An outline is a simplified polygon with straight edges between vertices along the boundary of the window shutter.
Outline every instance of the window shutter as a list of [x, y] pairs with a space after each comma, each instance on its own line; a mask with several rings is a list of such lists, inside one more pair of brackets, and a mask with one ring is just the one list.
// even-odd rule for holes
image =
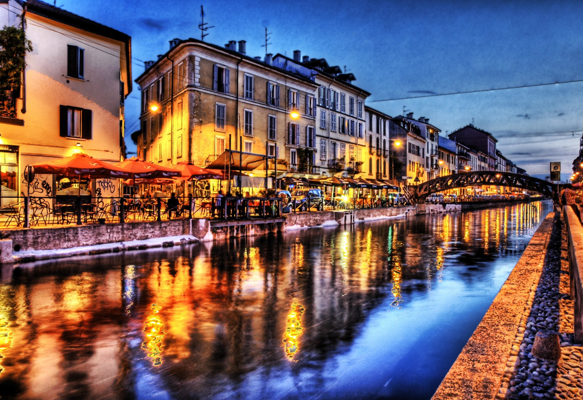
[[88, 110], [84, 109], [83, 111], [82, 109], [82, 138], [87, 139], [92, 139], [92, 110]]
[[292, 144], [292, 124], [290, 123], [288, 123], [288, 144]]
[[301, 108], [300, 109], [301, 105], [300, 96], [300, 92], [298, 92], [300, 91], [296, 92], [296, 99], [297, 105], [296, 103], [296, 108], [298, 111], [299, 112]]
[[309, 146], [310, 142], [310, 133], [309, 128], [310, 127], [306, 126], [306, 132], [305, 130], [306, 138], [306, 147], [311, 147]]
[[276, 107], [280, 107], [280, 89], [279, 85], [275, 85], [275, 105]]
[[224, 83], [225, 93], [230, 93], [230, 72], [228, 68], [225, 68], [224, 71], [224, 77], [225, 81]]
[[312, 142], [312, 147], [316, 147], [316, 138], [315, 129], [311, 129], [310, 132], [311, 130]]
[[269, 82], [267, 82], [267, 102], [270, 106], [271, 105], [273, 101], [271, 97], [271, 83]]
[[80, 78], [84, 78], [84, 49], [79, 48], [78, 55], [79, 59], [78, 60], [78, 77]]
[[295, 125], [296, 137], [296, 145], [300, 145], [300, 128], [298, 124]]
[[67, 75], [71, 77], [78, 77], [77, 60], [78, 51], [78, 47], [76, 46], [68, 45], [67, 62]]
[[290, 89], [288, 89], [288, 98], [287, 103], [288, 109], [291, 108], [291, 101], [292, 93]]
[[63, 137], [67, 137], [68, 135], [68, 117], [67, 119], [68, 113], [68, 107], [66, 106], [61, 105], [60, 108], [60, 136]]
[[213, 67], [213, 90], [217, 91], [218, 89], [218, 67], [215, 63]]
[[307, 94], [305, 97], [305, 113], [306, 115], [310, 115], [309, 108], [309, 97]]
[[335, 110], [337, 111], [339, 108], [339, 94], [337, 91], [335, 94]]

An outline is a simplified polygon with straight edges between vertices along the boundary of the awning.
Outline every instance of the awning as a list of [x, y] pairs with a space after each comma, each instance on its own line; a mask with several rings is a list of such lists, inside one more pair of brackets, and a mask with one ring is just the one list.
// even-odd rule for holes
[[226, 150], [214, 161], [207, 165], [205, 169], [212, 169], [227, 170], [230, 164], [232, 171], [252, 171], [258, 168], [263, 164], [264, 167], [266, 158], [272, 159], [275, 156], [270, 156], [253, 153], [242, 152], [231, 150]]

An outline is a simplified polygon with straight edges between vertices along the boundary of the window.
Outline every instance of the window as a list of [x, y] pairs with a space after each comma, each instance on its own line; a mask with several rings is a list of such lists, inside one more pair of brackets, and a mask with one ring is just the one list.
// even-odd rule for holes
[[276, 129], [277, 121], [276, 116], [272, 115], [268, 115], [268, 139], [271, 140], [276, 140], [277, 136], [276, 135]]
[[[340, 146], [340, 153], [339, 158], [341, 159], [345, 159], [346, 153], [346, 145], [345, 143], [341, 143]], [[354, 152], [353, 149], [353, 148], [350, 151], [352, 156]]]
[[330, 108], [331, 96], [331, 89], [327, 88], [329, 89], [326, 89], [326, 105], [324, 105], [328, 108]]
[[338, 131], [339, 133], [346, 134], [346, 121], [345, 117], [341, 116], [339, 117], [338, 118], [338, 122], [339, 126], [338, 127]]
[[359, 100], [358, 103], [358, 118], [362, 118], [363, 116], [363, 102]]
[[186, 70], [186, 63], [187, 62], [183, 61], [178, 65], [178, 88], [180, 89], [186, 87], [187, 83]]
[[[230, 80], [230, 76], [229, 69], [215, 64], [214, 67], [214, 71], [213, 90], [224, 93], [230, 93], [230, 86], [229, 84]], [[179, 78], [180, 80], [180, 75]]]
[[167, 144], [167, 160], [171, 160], [172, 158], [172, 146], [171, 137], [172, 136], [168, 135]]
[[163, 152], [161, 140], [158, 144], [158, 162], [161, 162], [163, 157]]
[[254, 77], [249, 75], [245, 75], [245, 98], [248, 99], [253, 100], [254, 96]]
[[326, 141], [325, 139], [321, 139], [320, 144], [320, 160], [322, 161], [326, 161]]
[[330, 123], [331, 128], [330, 128], [332, 132], [336, 132], [337, 128], [336, 114], [332, 113], [331, 112]]
[[319, 87], [318, 90], [318, 104], [323, 107], [325, 107], [325, 98], [326, 88], [322, 87]]
[[215, 137], [215, 155], [218, 156], [222, 154], [225, 150], [225, 138], [223, 137], [217, 137], [219, 136]]
[[268, 146], [268, 155], [277, 158], [277, 148], [275, 144], [271, 143], [269, 143]]
[[226, 105], [222, 104], [216, 103], [215, 122], [215, 130], [218, 131], [225, 131], [226, 109]]
[[177, 128], [178, 130], [182, 129], [183, 119], [183, 105], [182, 101], [178, 103], [177, 108]]
[[300, 129], [299, 124], [291, 123], [289, 123], [288, 128], [288, 144], [293, 145], [299, 145], [300, 139]]
[[280, 90], [279, 85], [276, 84], [268, 81], [267, 86], [267, 104], [272, 106], [279, 107], [280, 105]]
[[350, 130], [349, 135], [351, 136], [355, 136], [355, 122], [354, 120], [350, 120]]
[[339, 96], [339, 92], [334, 92], [334, 110], [337, 111], [339, 110], [339, 102], [340, 104]]
[[143, 138], [143, 141], [145, 144], [148, 143], [147, 121], [142, 121], [141, 124], [141, 134]]
[[335, 142], [331, 142], [330, 151], [330, 155], [331, 159], [336, 159], [337, 157], [337, 143]]
[[142, 112], [145, 112], [149, 111], [149, 106], [148, 108], [149, 100], [149, 92], [147, 88], [142, 91]]
[[310, 116], [316, 116], [316, 112], [315, 101], [314, 97], [309, 95], [306, 95], [306, 114]]
[[345, 97], [346, 97], [344, 93], [341, 93], [340, 96], [340, 111], [342, 112], [346, 112], [346, 110]]
[[326, 129], [326, 112], [325, 110], [321, 110], [320, 117], [320, 129]]
[[336, 91], [332, 90], [331, 89], [330, 102], [330, 108], [334, 110], [336, 109], [336, 101], [335, 103], [336, 97]]
[[177, 149], [177, 158], [178, 158], [182, 157], [182, 149], [183, 147], [182, 134], [178, 134], [176, 142], [177, 141], [176, 145]]
[[72, 45], [68, 45], [67, 62], [67, 76], [71, 77], [76, 78], [84, 79], [84, 49]]
[[350, 115], [354, 115], [355, 111], [355, 101], [354, 97], [350, 97], [349, 100], [349, 113]]
[[244, 110], [244, 134], [248, 136], [252, 136], [253, 134], [253, 111], [249, 110]]
[[253, 142], [251, 141], [245, 141], [244, 144], [244, 152], [251, 153], [253, 152]]
[[363, 138], [364, 136], [364, 128], [363, 123], [359, 123], [358, 126], [358, 136], [359, 138]]
[[64, 137], [68, 137], [88, 139], [92, 139], [92, 111], [90, 110], [65, 106], [60, 105], [60, 136]]
[[295, 167], [296, 165], [297, 167], [297, 154], [295, 149], [290, 149], [290, 164]]
[[372, 175], [373, 173], [373, 162], [372, 158], [369, 158], [369, 174]]
[[299, 110], [299, 97], [298, 92], [290, 89], [288, 91], [288, 108], [291, 109]]
[[154, 140], [158, 135], [158, 121], [159, 121], [157, 117], [154, 117], [150, 119], [150, 129], [151, 139]]
[[312, 148], [316, 148], [316, 137], [315, 130], [313, 126], [307, 126], [306, 129], [306, 146]]

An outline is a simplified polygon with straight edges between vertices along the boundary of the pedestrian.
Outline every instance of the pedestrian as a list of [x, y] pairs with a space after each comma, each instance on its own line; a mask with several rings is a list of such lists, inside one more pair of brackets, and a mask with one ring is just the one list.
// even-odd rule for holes
[[179, 201], [177, 197], [176, 199], [176, 193], [172, 192], [170, 197], [167, 202], [167, 208], [166, 210], [168, 214], [168, 218], [171, 219], [173, 212], [174, 214], [175, 218], [178, 211]]

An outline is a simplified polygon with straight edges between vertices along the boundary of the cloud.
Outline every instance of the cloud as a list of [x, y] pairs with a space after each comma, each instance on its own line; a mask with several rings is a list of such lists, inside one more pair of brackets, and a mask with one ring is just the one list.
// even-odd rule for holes
[[516, 116], [522, 118], [526, 119], [530, 119], [531, 117], [530, 118], [529, 114], [519, 114]]
[[514, 153], [510, 153], [509, 156], [530, 156], [533, 154], [529, 152], [512, 152]]
[[423, 94], [437, 94], [437, 93], [433, 91], [423, 90], [414, 90], [412, 91], [408, 91], [408, 93]]
[[168, 26], [167, 21], [163, 20], [164, 19], [145, 18], [141, 18], [139, 21], [140, 24], [147, 28], [159, 31], [161, 31], [167, 28]]

